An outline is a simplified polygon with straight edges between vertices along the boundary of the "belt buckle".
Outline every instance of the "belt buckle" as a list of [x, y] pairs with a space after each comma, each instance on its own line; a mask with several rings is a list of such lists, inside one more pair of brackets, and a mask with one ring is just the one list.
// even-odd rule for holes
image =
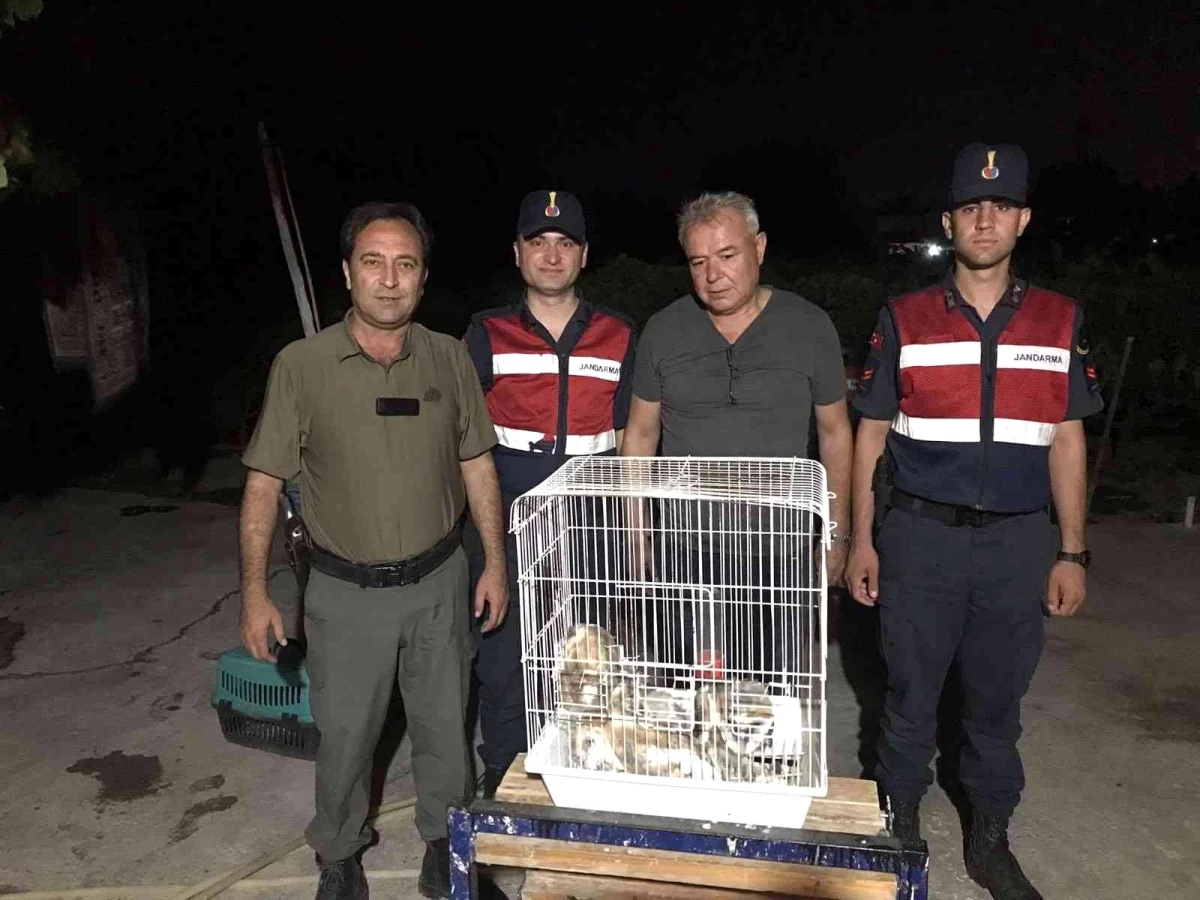
[[382, 566], [380, 570], [384, 586], [395, 587], [407, 586], [419, 582], [420, 578], [414, 566], [409, 561]]
[[412, 561], [408, 561], [397, 567], [400, 574], [399, 586], [407, 586], [415, 584], [420, 581], [420, 576], [417, 568]]
[[981, 527], [983, 523], [983, 510], [975, 507], [966, 507], [958, 509], [957, 513], [962, 515], [955, 515], [960, 524], [966, 525], [973, 528]]

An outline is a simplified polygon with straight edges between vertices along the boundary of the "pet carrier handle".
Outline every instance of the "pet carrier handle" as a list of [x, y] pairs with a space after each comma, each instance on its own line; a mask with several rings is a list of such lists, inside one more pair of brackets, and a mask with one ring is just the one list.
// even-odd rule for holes
[[297, 637], [290, 639], [286, 645], [282, 645], [273, 640], [271, 646], [271, 654], [277, 658], [277, 667], [296, 669], [306, 656], [306, 639]]

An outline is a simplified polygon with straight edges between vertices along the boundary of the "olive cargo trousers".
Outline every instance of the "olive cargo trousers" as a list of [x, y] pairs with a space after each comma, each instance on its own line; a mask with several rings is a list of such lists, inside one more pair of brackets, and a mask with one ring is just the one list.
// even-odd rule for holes
[[304, 600], [312, 713], [321, 736], [315, 771], [315, 815], [306, 832], [309, 844], [327, 862], [351, 857], [370, 842], [372, 834], [366, 824], [374, 752], [384, 725], [394, 683], [399, 685], [412, 744], [412, 766], [417, 795], [416, 825], [424, 841], [445, 837], [447, 807], [462, 800], [470, 789], [465, 717], [471, 649], [467, 558], [461, 546], [443, 565], [411, 586], [365, 589], [313, 569]]

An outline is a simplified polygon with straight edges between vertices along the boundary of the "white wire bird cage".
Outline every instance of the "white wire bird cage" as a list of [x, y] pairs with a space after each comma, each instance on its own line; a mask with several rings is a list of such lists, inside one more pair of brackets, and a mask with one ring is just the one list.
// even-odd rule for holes
[[802, 827], [812, 798], [827, 793], [825, 672], [827, 647], [825, 554], [831, 532], [825, 471], [818, 462], [800, 459], [626, 458], [577, 457], [513, 504], [512, 529], [516, 536], [528, 740], [527, 770], [541, 775], [556, 805], [782, 827]]

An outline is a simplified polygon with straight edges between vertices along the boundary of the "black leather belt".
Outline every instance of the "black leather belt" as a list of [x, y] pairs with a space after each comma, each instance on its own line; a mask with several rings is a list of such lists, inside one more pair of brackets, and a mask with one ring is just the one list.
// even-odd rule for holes
[[361, 588], [379, 588], [405, 586], [415, 584], [444, 563], [461, 544], [465, 514], [458, 521], [448, 534], [427, 550], [399, 561], [374, 564], [362, 564], [354, 563], [329, 552], [314, 544], [310, 546], [309, 553], [312, 567], [328, 575], [356, 584]]
[[1026, 515], [1039, 510], [1007, 513], [982, 510], [974, 507], [948, 504], [929, 500], [912, 495], [897, 489], [892, 490], [891, 504], [893, 507], [956, 527], [968, 526], [979, 527], [1020, 515]]

